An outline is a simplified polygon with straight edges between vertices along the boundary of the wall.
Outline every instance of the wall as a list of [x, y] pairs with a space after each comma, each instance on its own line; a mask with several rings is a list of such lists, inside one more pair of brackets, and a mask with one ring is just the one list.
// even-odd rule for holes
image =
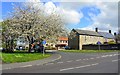
[[64, 44], [68, 45], [68, 40], [58, 40], [57, 44]]
[[120, 44], [111, 44], [109, 45], [99, 45], [101, 46], [95, 45], [83, 45], [83, 50], [99, 50], [99, 48], [102, 50], [120, 50]]
[[79, 38], [80, 38], [79, 43], [80, 41], [79, 46], [80, 51], [82, 49], [82, 45], [91, 44], [95, 44], [99, 41], [102, 43], [104, 43], [104, 38], [102, 37], [94, 36], [84, 35], [80, 35]]
[[82, 50], [82, 46], [88, 44], [96, 44], [99, 40], [102, 44], [107, 41], [105, 40], [109, 41], [108, 42], [115, 39], [106, 39], [102, 37], [96, 36], [82, 35], [78, 35], [77, 33], [73, 32], [72, 30], [68, 39], [68, 46], [72, 49], [77, 49]]
[[76, 35], [78, 34], [72, 31], [70, 34], [70, 36], [68, 38], [68, 46], [72, 49], [79, 49], [79, 35]]

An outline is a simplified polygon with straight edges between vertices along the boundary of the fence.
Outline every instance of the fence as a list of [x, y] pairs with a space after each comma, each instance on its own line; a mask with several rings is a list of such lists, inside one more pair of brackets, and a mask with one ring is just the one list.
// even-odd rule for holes
[[108, 45], [83, 45], [82, 48], [84, 50], [100, 50], [98, 49], [103, 50], [120, 50], [120, 44], [110, 44]]

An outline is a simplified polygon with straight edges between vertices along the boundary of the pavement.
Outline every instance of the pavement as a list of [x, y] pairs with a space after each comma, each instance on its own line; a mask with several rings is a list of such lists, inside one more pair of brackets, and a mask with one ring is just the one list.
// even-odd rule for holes
[[33, 66], [29, 64], [27, 64], [27, 66], [20, 67], [16, 68], [3, 69], [2, 72], [5, 73], [118, 73], [118, 62], [120, 59], [118, 57], [120, 54], [117, 52], [101, 53], [73, 53], [65, 52], [61, 52], [57, 51], [59, 52], [54, 52], [54, 55], [59, 54], [62, 56], [58, 56], [59, 58], [59, 59], [57, 58], [57, 60], [49, 62], [50, 63], [46, 63], [43, 65], [38, 65], [41, 63], [39, 61], [39, 64], [36, 62], [34, 60], [32, 64], [37, 64], [37, 65], [33, 65]]
[[55, 61], [61, 58], [61, 55], [56, 53], [55, 52], [57, 51], [53, 50], [54, 51], [50, 50], [46, 52], [51, 52], [52, 56], [49, 57], [44, 59], [32, 61], [28, 62], [16, 63], [6, 64], [2, 64], [2, 68], [0, 69], [4, 70], [8, 69], [21, 68], [33, 66], [38, 65], [43, 65], [48, 63], [51, 62]]

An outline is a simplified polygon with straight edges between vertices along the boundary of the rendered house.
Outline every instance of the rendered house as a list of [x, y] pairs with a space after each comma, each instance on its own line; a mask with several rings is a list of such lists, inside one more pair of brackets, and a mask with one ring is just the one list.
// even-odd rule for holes
[[58, 49], [62, 49], [63, 47], [63, 50], [65, 46], [68, 46], [68, 37], [58, 37], [58, 41], [57, 42], [56, 47], [58, 47]]
[[59, 49], [64, 49], [65, 46], [68, 46], [68, 37], [58, 37], [57, 42], [55, 43], [49, 43], [47, 42], [45, 46], [46, 47], [50, 46], [55, 48], [56, 47]]
[[98, 41], [102, 43], [103, 45], [104, 42], [115, 41], [114, 37], [115, 38], [111, 33], [111, 30], [109, 30], [109, 33], [105, 32], [98, 32], [98, 28], [96, 28], [95, 31], [82, 30], [76, 29], [72, 29], [72, 30], [68, 39], [68, 46], [73, 49], [77, 49], [82, 50], [82, 45], [93, 44], [97, 44]]

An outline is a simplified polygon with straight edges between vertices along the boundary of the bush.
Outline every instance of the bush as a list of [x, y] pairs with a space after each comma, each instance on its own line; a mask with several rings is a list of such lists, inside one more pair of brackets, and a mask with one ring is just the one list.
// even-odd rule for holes
[[56, 47], [48, 46], [44, 48], [46, 49], [44, 50], [56, 50]]
[[117, 43], [113, 41], [109, 41], [108, 44], [115, 44]]

